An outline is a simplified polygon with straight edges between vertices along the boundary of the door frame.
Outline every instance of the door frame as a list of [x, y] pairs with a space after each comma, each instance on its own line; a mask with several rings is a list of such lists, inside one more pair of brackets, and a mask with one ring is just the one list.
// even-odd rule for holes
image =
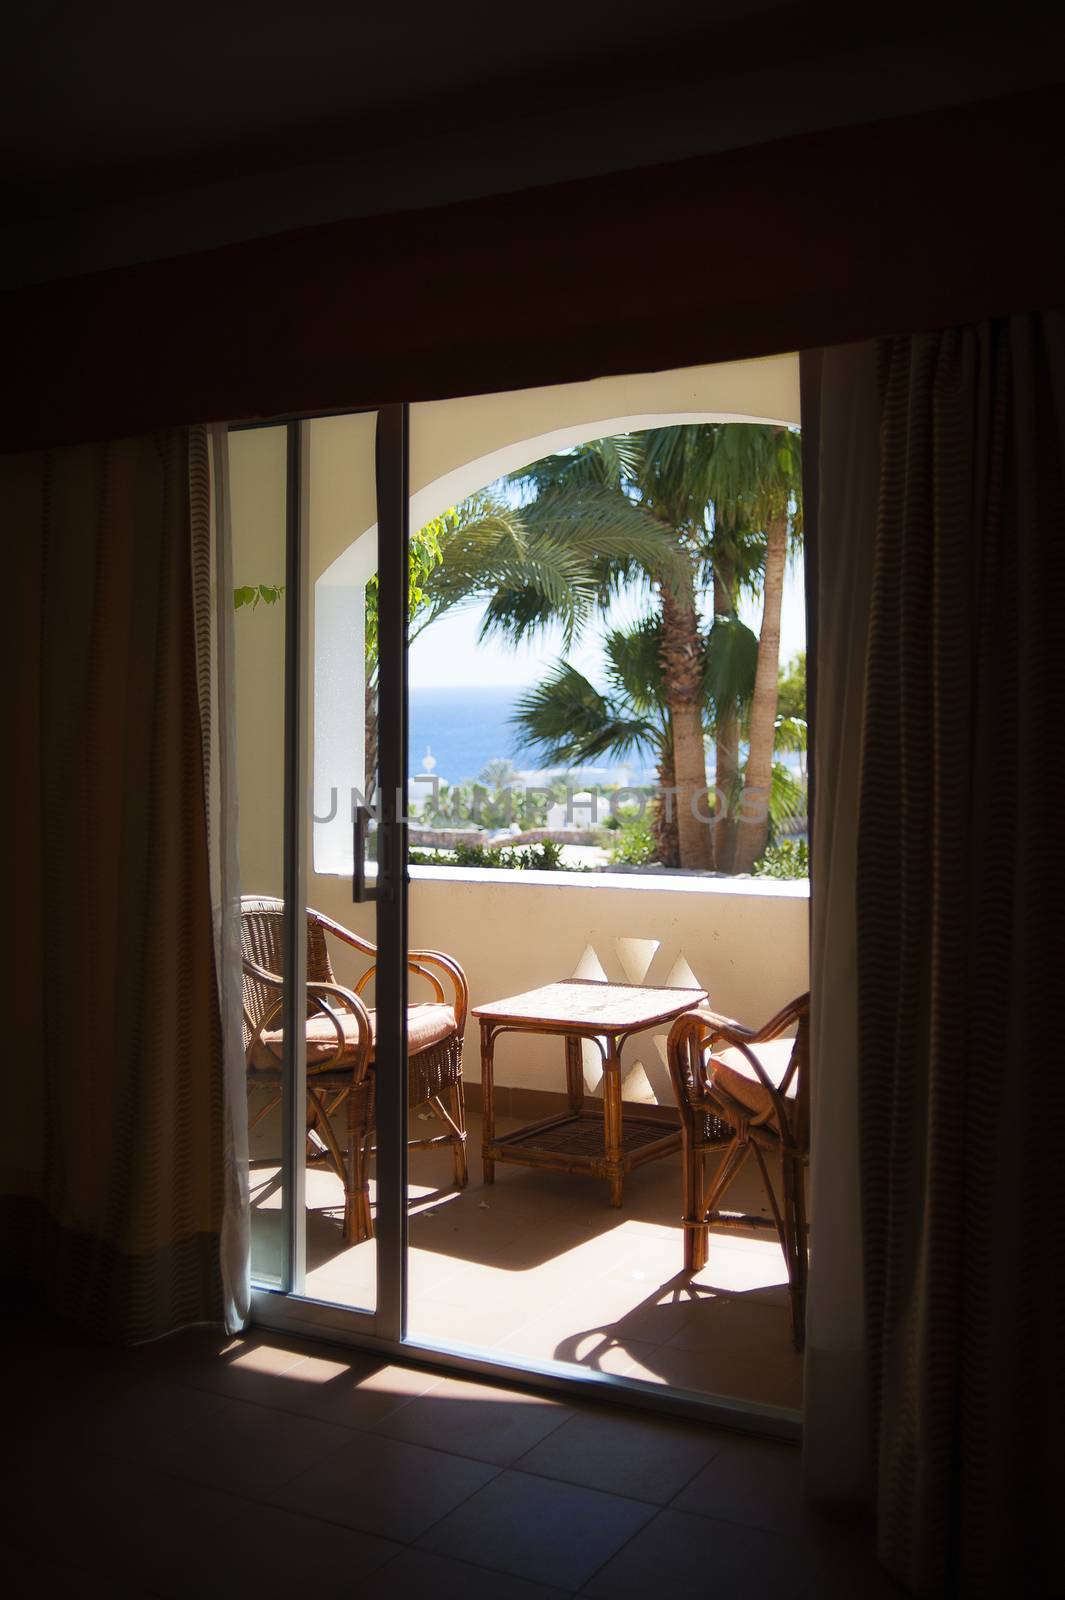
[[[377, 1304], [372, 1314], [305, 1294], [304, 1104], [306, 1060], [292, 1048], [302, 1020], [297, 1002], [306, 982], [307, 740], [307, 608], [310, 602], [307, 508], [308, 425], [318, 417], [377, 413], [375, 464], [378, 521], [379, 637], [379, 867], [390, 864], [388, 890], [377, 898], [377, 970], [378, 1050], [385, 1059], [406, 1061], [407, 949], [407, 662], [410, 406], [398, 403], [379, 407], [353, 407], [230, 427], [287, 426], [284, 826], [285, 949], [284, 1112], [285, 1277], [279, 1287], [252, 1286], [250, 1326], [327, 1341], [440, 1372], [479, 1377], [560, 1398], [589, 1399], [698, 1420], [789, 1441], [802, 1439], [802, 1412], [664, 1386], [546, 1360], [515, 1361], [469, 1345], [437, 1346], [408, 1335], [407, 1072], [381, 1073], [377, 1090]], [[301, 937], [294, 937], [297, 907]]]

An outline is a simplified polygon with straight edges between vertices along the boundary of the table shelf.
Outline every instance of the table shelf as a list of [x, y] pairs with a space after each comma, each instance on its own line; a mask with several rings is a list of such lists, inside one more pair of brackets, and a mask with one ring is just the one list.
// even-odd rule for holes
[[[606, 1175], [607, 1157], [602, 1107], [593, 1105], [578, 1112], [559, 1115], [539, 1123], [522, 1127], [484, 1144], [482, 1153], [487, 1158], [561, 1170]], [[626, 1173], [646, 1161], [672, 1153], [680, 1148], [680, 1128], [659, 1118], [643, 1117], [627, 1108], [621, 1133], [619, 1164]]]

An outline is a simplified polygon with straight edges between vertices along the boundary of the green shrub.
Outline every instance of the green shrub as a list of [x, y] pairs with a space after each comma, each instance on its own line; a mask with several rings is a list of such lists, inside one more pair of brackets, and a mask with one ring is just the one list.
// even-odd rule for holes
[[753, 865], [752, 874], [780, 879], [801, 879], [809, 877], [809, 858], [807, 842], [803, 840], [783, 839], [767, 848], [760, 860]]
[[589, 868], [569, 866], [562, 859], [562, 844], [548, 840], [541, 843], [515, 847], [492, 848], [478, 844], [462, 845], [448, 851], [411, 851], [408, 858], [410, 865], [429, 866], [457, 866], [471, 868], [499, 868], [512, 870], [569, 871], [585, 871]]
[[633, 866], [637, 867], [652, 864], [657, 860], [656, 846], [648, 814], [622, 813], [607, 841], [610, 864]]

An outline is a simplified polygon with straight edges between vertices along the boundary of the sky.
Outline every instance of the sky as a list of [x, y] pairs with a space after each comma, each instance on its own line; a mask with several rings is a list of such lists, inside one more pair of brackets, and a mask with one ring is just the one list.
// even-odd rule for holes
[[[477, 642], [483, 607], [475, 606], [446, 615], [429, 626], [411, 646], [409, 654], [409, 681], [414, 688], [490, 685], [524, 687], [538, 683], [560, 658], [562, 643], [558, 628], [542, 635], [534, 644], [516, 649], [497, 640]], [[790, 560], [784, 588], [781, 629], [781, 665], [806, 646], [802, 559]], [[591, 629], [567, 657], [571, 664], [602, 688], [602, 651]], [[646, 599], [634, 592], [618, 598], [602, 631], [635, 620], [646, 613]], [[740, 616], [757, 633], [760, 625], [761, 605], [758, 599], [741, 602]]]

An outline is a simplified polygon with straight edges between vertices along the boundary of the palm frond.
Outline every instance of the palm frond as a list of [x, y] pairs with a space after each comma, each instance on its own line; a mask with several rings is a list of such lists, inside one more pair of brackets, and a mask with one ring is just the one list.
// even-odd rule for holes
[[736, 616], [716, 617], [707, 637], [703, 683], [705, 699], [714, 720], [727, 713], [743, 714], [753, 695], [758, 651], [758, 636]]
[[539, 537], [565, 545], [586, 560], [590, 570], [598, 573], [601, 583], [616, 584], [645, 573], [658, 580], [677, 569], [683, 561], [676, 534], [657, 521], [644, 506], [618, 488], [601, 482], [551, 486], [522, 508], [523, 521], [531, 537]]
[[804, 815], [807, 807], [807, 796], [805, 790], [786, 766], [779, 762], [774, 762], [772, 766], [769, 808], [771, 821], [776, 825], [793, 820]]
[[532, 753], [543, 765], [587, 765], [605, 756], [622, 758], [641, 750], [661, 748], [662, 731], [651, 719], [634, 715], [621, 699], [602, 694], [585, 676], [567, 663], [560, 663], [546, 679], [519, 699], [511, 721], [517, 731], [518, 749]]
[[776, 718], [774, 748], [783, 751], [801, 752], [807, 750], [807, 723], [805, 719], [795, 716], [782, 715]]
[[657, 616], [650, 616], [624, 629], [612, 630], [603, 642], [610, 678], [634, 709], [642, 715], [655, 714], [659, 720], [664, 719], [666, 712], [661, 654], [662, 634], [661, 619]]
[[530, 463], [508, 475], [506, 482], [527, 497], [538, 497], [551, 489], [585, 487], [595, 485], [619, 489], [637, 477], [640, 453], [636, 434], [622, 434], [589, 441]]

